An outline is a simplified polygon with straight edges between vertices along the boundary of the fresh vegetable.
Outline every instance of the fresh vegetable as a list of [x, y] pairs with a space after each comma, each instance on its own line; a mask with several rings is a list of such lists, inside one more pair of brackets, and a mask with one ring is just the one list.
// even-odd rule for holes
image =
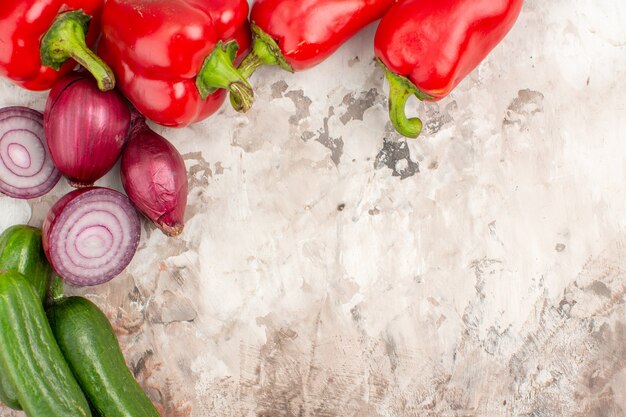
[[41, 113], [26, 107], [15, 106], [0, 109], [0, 192], [15, 198], [28, 199], [35, 198], [45, 194], [53, 188], [59, 180], [61, 174], [53, 164], [44, 136], [43, 117]]
[[108, 0], [103, 11], [103, 35], [97, 52], [110, 64], [118, 78], [118, 86], [124, 94], [143, 115], [159, 124], [174, 127], [182, 127], [201, 120], [216, 112], [224, 101], [227, 89], [246, 110], [251, 105], [253, 93], [246, 79], [240, 75], [235, 66], [239, 61], [232, 62], [236, 54], [240, 57], [249, 49], [250, 34], [247, 22], [248, 4], [245, 0]]
[[521, 11], [523, 0], [404, 0], [393, 6], [380, 22], [375, 37], [375, 53], [385, 68], [385, 73], [390, 85], [389, 102], [390, 117], [393, 125], [398, 132], [407, 137], [417, 137], [423, 128], [420, 118], [406, 118], [405, 107], [408, 97], [415, 95], [419, 100], [437, 101], [448, 95], [458, 83], [474, 69], [505, 36], [512, 27]]
[[187, 202], [188, 182], [186, 170], [183, 158], [173, 145], [160, 135], [149, 128], [144, 119], [138, 118], [134, 123], [129, 141], [123, 152], [121, 162], [121, 176], [122, 184], [126, 193], [137, 209], [141, 212], [166, 234], [172, 236], [180, 234], [184, 226], [184, 214]]
[[16, 410], [20, 410], [22, 409], [17, 398], [17, 394], [14, 389], [12, 385], [8, 381], [3, 373], [0, 372], [0, 403], [5, 405], [7, 407]]
[[115, 164], [128, 136], [130, 124], [130, 112], [128, 104], [115, 90], [104, 92], [99, 90], [93, 77], [85, 72], [70, 74], [62, 78], [55, 83], [48, 97], [44, 114], [44, 127], [48, 146], [55, 165], [70, 181], [71, 186], [79, 187], [90, 186], [108, 172]]
[[[42, 303], [44, 302], [52, 271], [43, 252], [41, 240], [41, 230], [27, 225], [14, 225], [5, 230], [0, 236], [0, 271], [14, 271], [22, 273], [32, 286]], [[15, 388], [6, 379], [4, 373], [0, 372], [0, 401], [9, 407], [15, 409], [21, 409]]]
[[53, 303], [47, 311], [50, 324], [59, 345], [75, 376], [90, 402], [101, 417], [159, 417], [158, 412], [128, 369], [117, 339], [109, 321], [102, 311], [93, 302], [81, 297], [68, 297]]
[[[52, 271], [43, 252], [41, 240], [41, 230], [27, 225], [14, 225], [5, 230], [0, 236], [0, 271], [14, 271], [22, 273], [32, 286], [42, 303], [44, 302]], [[0, 372], [0, 401], [9, 407], [15, 409], [21, 409], [15, 388], [7, 381], [5, 375]]]
[[0, 272], [0, 347], [0, 373], [15, 390], [18, 401], [28, 417], [91, 417], [88, 403], [61, 352], [55, 340], [39, 298], [26, 278], [17, 271]]
[[52, 270], [47, 260], [42, 247], [42, 234], [40, 229], [26, 225], [15, 225], [6, 229], [0, 236], [0, 271], [13, 270], [22, 273], [31, 284], [43, 304], [45, 300], [48, 288], [52, 274]]
[[11, 383], [7, 380], [5, 375], [0, 371], [0, 403], [4, 404], [7, 407], [16, 410], [22, 410], [17, 397], [17, 393]]
[[251, 11], [251, 17], [253, 36], [253, 50], [244, 60], [239, 68], [242, 75], [248, 77], [261, 65], [276, 65], [289, 72], [308, 69], [318, 64], [327, 58], [344, 43], [367, 25], [381, 18], [396, 0], [254, 0]]
[[101, 284], [110, 280], [122, 272], [130, 262], [136, 251], [140, 236], [140, 223], [139, 218], [129, 199], [121, 193], [111, 189], [99, 187], [89, 187], [76, 190], [66, 195], [53, 205], [44, 222], [42, 231], [43, 237], [43, 248], [49, 261], [56, 272], [64, 280], [72, 284], [86, 286]]
[[108, 66], [89, 49], [88, 45], [93, 45], [99, 36], [99, 17], [105, 0], [1, 0], [0, 5], [0, 70], [0, 75], [7, 77], [18, 85], [30, 90], [48, 90], [60, 76], [70, 72], [77, 62], [91, 72], [98, 81], [99, 87], [103, 90], [113, 89], [116, 79]]

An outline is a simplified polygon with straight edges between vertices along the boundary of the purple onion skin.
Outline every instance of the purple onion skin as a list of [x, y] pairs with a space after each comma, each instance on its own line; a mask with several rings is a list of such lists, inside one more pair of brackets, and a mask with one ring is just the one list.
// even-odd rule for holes
[[122, 96], [114, 90], [103, 92], [99, 90], [95, 80], [89, 73], [74, 73], [61, 78], [53, 86], [48, 97], [44, 114], [44, 128], [52, 159], [57, 168], [69, 179], [71, 185], [77, 187], [89, 186], [106, 174], [115, 164], [127, 139], [130, 126], [130, 112], [129, 105]]
[[168, 236], [175, 236], [180, 234], [184, 227], [184, 215], [187, 203], [188, 187], [187, 174], [183, 158], [177, 150], [171, 143], [148, 127], [143, 119], [135, 118], [129, 140], [123, 152], [121, 160], [121, 181], [126, 193], [137, 209], [153, 222]]
[[[102, 187], [85, 187], [73, 191], [65, 195], [52, 206], [45, 219], [42, 228], [42, 244], [44, 252], [50, 264], [58, 275], [65, 281], [78, 286], [89, 286], [98, 285], [109, 281], [123, 271], [132, 259], [139, 245], [141, 230], [139, 218], [134, 208], [128, 198], [118, 191]], [[97, 270], [90, 270], [92, 276], [88, 278], [65, 274], [59, 266], [59, 248], [67, 248], [68, 244], [60, 245], [59, 242], [55, 242], [53, 236], [55, 227], [62, 227], [64, 213], [67, 217], [68, 206], [72, 204], [75, 209], [79, 210], [84, 203], [80, 201], [81, 196], [85, 197], [88, 193], [107, 193], [116, 196], [121, 203], [125, 202], [117, 207], [127, 206], [125, 212], [129, 222], [129, 230], [125, 230], [130, 235], [130, 242], [124, 253], [123, 258], [111, 263], [107, 263], [105, 267], [109, 269], [106, 274], [102, 274]], [[89, 227], [103, 227], [101, 223], [90, 223]], [[102, 210], [99, 205], [95, 210]]]

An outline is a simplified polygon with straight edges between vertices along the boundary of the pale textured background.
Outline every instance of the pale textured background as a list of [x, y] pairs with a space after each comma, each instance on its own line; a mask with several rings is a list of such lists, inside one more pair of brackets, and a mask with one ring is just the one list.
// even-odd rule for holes
[[[320, 67], [294, 75], [266, 68], [253, 77], [258, 101], [246, 116], [227, 109], [195, 126], [180, 130], [157, 129], [184, 153], [192, 184], [186, 231], [179, 239], [168, 239], [145, 222], [140, 250], [125, 274], [103, 286], [69, 292], [85, 294], [103, 307], [115, 326], [132, 370], [166, 417], [279, 416], [484, 416], [626, 416], [626, 194], [626, 3], [622, 0], [527, 0], [517, 25], [503, 43], [445, 101], [416, 107], [427, 123], [420, 140], [405, 140], [394, 133], [386, 119], [386, 84], [372, 54], [373, 27], [366, 29]], [[50, 196], [27, 203], [1, 197], [1, 228], [21, 221], [40, 226], [47, 210], [69, 187], [61, 183]], [[29, 93], [0, 81], [0, 105], [22, 104], [43, 110], [46, 95]], [[120, 188], [117, 172], [99, 183]]]

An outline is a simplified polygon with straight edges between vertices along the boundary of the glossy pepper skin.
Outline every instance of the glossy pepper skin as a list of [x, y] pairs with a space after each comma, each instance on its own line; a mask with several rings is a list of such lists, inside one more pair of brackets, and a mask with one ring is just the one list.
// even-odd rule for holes
[[523, 0], [405, 0], [394, 5], [383, 18], [378, 26], [374, 41], [375, 53], [384, 66], [390, 85], [390, 116], [396, 130], [408, 137], [418, 137], [423, 123], [417, 118], [407, 119], [404, 109], [407, 100], [412, 94], [421, 100], [437, 101], [448, 95], [472, 70], [476, 68], [501, 41], [513, 26], [521, 11]]
[[0, 0], [0, 74], [23, 88], [38, 91], [50, 89], [54, 82], [72, 69], [78, 62], [92, 72], [102, 90], [111, 90], [114, 86], [115, 80], [111, 71], [89, 48], [99, 36], [100, 18], [104, 0]]
[[260, 65], [278, 65], [291, 72], [308, 69], [325, 60], [344, 43], [367, 25], [381, 18], [396, 0], [255, 0], [252, 6], [251, 14], [254, 36], [254, 49], [241, 67], [242, 73], [247, 76]]
[[245, 109], [251, 104], [252, 94], [250, 86], [235, 68], [238, 60], [233, 63], [235, 52], [239, 58], [247, 52], [250, 44], [250, 33], [247, 19], [249, 8], [246, 0], [107, 0], [102, 17], [102, 37], [97, 51], [109, 64], [117, 76], [118, 86], [125, 95], [144, 116], [161, 125], [172, 127], [182, 127], [204, 119], [219, 109], [226, 96], [226, 89], [238, 97], [236, 101]]

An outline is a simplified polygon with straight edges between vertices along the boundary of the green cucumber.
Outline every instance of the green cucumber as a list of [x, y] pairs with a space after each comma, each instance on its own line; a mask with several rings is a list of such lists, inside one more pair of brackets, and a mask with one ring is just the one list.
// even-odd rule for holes
[[49, 285], [52, 269], [48, 262], [42, 247], [42, 235], [40, 229], [26, 225], [15, 225], [5, 230], [0, 236], [0, 271], [13, 270], [22, 273], [30, 282], [42, 302], [45, 300], [47, 290]]
[[0, 347], [0, 371], [15, 390], [19, 403], [28, 417], [91, 417], [88, 403], [61, 352], [46, 318], [46, 314], [39, 298], [33, 289], [31, 283], [20, 273], [13, 271], [0, 273]]
[[0, 403], [2, 403], [6, 406], [17, 411], [22, 409], [17, 398], [17, 394], [13, 388], [12, 384], [10, 384], [3, 373], [0, 373]]
[[127, 366], [111, 324], [103, 312], [93, 303], [85, 298], [75, 296], [59, 299], [48, 307], [47, 313], [52, 330], [61, 349], [76, 378], [91, 404], [101, 417], [159, 417], [159, 413], [137, 382]]
[[[41, 230], [27, 225], [15, 225], [5, 230], [0, 236], [0, 271], [11, 270], [22, 273], [30, 282], [42, 302], [44, 301], [52, 270], [46, 258], [42, 248]], [[20, 411], [21, 407], [17, 399], [17, 394], [14, 388], [8, 382], [4, 374], [0, 372], [0, 401], [10, 408]]]

